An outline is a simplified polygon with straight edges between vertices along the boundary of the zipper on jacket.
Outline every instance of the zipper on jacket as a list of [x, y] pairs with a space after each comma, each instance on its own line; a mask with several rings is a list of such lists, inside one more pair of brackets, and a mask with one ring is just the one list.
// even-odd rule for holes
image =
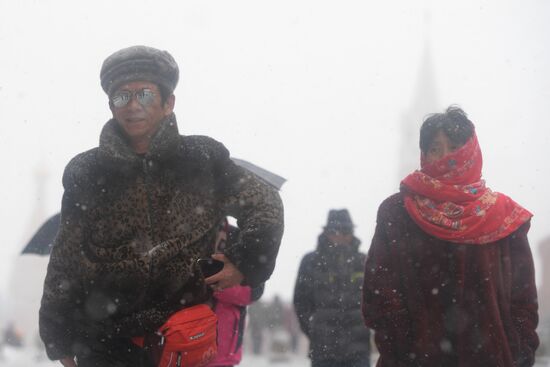
[[153, 241], [153, 226], [151, 217], [151, 213], [152, 207], [150, 193], [150, 175], [149, 173], [147, 160], [148, 159], [144, 158], [142, 159], [143, 165], [144, 179], [146, 195], [147, 203], [147, 208], [146, 213], [149, 226], [149, 232], [150, 240]]
[[237, 331], [237, 340], [233, 353], [237, 353], [237, 352], [241, 347], [243, 342], [244, 332], [245, 322], [247, 310], [246, 306], [240, 306], [240, 308], [239, 312], [240, 316], [239, 320], [235, 320], [235, 327]]
[[181, 352], [178, 352], [177, 357], [176, 363], [176, 367], [181, 367], [182, 365], [182, 356]]
[[[147, 205], [146, 214], [149, 227], [149, 239], [153, 244], [153, 236], [154, 234], [153, 229], [153, 225], [151, 217], [152, 206], [151, 202], [150, 187], [151, 187], [150, 180], [150, 176], [147, 161], [145, 157], [142, 159], [143, 165], [143, 169], [144, 181], [146, 197]], [[151, 277], [149, 275], [146, 286], [145, 284], [146, 294], [151, 290], [152, 281], [151, 283]], [[154, 270], [151, 262], [149, 270], [149, 274], [151, 275]]]

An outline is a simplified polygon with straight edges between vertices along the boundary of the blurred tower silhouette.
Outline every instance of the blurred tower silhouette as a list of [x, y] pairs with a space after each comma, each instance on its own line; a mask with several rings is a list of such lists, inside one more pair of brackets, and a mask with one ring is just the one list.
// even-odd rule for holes
[[424, 17], [424, 48], [416, 82], [413, 92], [412, 104], [406, 109], [403, 115], [400, 128], [401, 136], [398, 175], [398, 181], [414, 170], [419, 168], [420, 160], [419, 142], [419, 130], [425, 116], [430, 113], [438, 112], [437, 92], [435, 78], [435, 72], [433, 64], [430, 38], [431, 18], [429, 10], [426, 10]]

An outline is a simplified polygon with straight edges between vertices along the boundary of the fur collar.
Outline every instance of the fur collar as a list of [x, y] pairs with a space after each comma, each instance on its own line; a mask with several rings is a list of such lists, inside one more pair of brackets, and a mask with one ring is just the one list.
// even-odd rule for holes
[[144, 156], [136, 154], [132, 149], [124, 133], [116, 120], [112, 119], [107, 122], [104, 126], [101, 133], [98, 154], [101, 162], [116, 169], [132, 168], [141, 166], [144, 158], [158, 162], [167, 160], [177, 154], [180, 141], [180, 136], [175, 115], [173, 113], [161, 122], [159, 129], [151, 140], [151, 144], [149, 150]]

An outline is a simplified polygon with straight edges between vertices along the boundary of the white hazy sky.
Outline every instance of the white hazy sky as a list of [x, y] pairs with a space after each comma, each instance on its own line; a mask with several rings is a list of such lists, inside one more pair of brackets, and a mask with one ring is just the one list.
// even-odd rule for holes
[[[366, 252], [372, 236], [378, 204], [399, 188], [398, 168], [402, 122], [409, 121], [417, 132], [422, 116], [407, 115], [424, 96], [419, 94], [425, 80], [418, 80], [425, 45], [429, 42], [437, 95], [437, 108], [422, 113], [439, 112], [450, 104], [461, 104], [476, 125], [485, 160], [484, 175], [490, 187], [511, 196], [535, 214], [530, 235], [534, 251], [542, 238], [550, 235], [550, 110], [550, 1], [542, 0], [413, 1], [409, 0], [371, 1], [230, 0], [170, 1], [110, 1], [0, 0], [0, 151], [2, 174], [0, 181], [1, 202], [0, 291], [4, 299], [9, 298], [10, 279], [18, 253], [38, 225], [60, 208], [62, 170], [72, 156], [97, 145], [100, 130], [110, 116], [107, 100], [99, 85], [99, 69], [105, 57], [118, 49], [141, 43], [170, 51], [181, 66], [181, 78], [176, 93], [176, 109], [181, 133], [209, 135], [223, 142], [236, 157], [252, 161], [289, 179], [281, 192], [286, 208], [286, 230], [276, 268], [266, 290], [267, 298], [277, 293], [290, 300], [300, 258], [316, 246], [316, 240], [330, 208], [349, 208]], [[36, 170], [47, 172], [44, 194], [37, 194]]]

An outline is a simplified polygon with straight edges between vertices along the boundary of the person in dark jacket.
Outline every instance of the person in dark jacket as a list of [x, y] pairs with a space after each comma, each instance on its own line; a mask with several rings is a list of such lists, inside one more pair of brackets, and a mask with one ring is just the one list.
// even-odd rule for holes
[[412, 173], [401, 182], [401, 190], [384, 201], [379, 207], [376, 228], [366, 263], [363, 292], [363, 313], [366, 325], [375, 330], [375, 338], [380, 354], [377, 366], [468, 367], [533, 367], [535, 352], [539, 343], [536, 331], [538, 316], [537, 296], [532, 255], [527, 237], [532, 214], [505, 195], [491, 191], [481, 178], [482, 158], [474, 126], [460, 108], [451, 105], [445, 112], [431, 115], [424, 122], [420, 131], [421, 169]]
[[310, 340], [310, 356], [313, 367], [368, 367], [370, 358], [369, 331], [364, 325], [361, 314], [361, 290], [366, 255], [358, 251], [360, 240], [354, 236], [354, 226], [347, 209], [329, 211], [327, 224], [319, 237], [316, 251], [306, 254], [302, 260], [296, 282], [294, 296], [294, 307], [302, 330]]
[[[145, 352], [131, 342], [132, 337], [154, 332], [176, 311], [208, 300], [210, 296], [206, 284], [218, 291], [239, 284], [256, 286], [268, 279], [273, 270], [283, 231], [283, 208], [278, 193], [252, 173], [235, 165], [222, 144], [206, 136], [181, 136], [173, 110], [175, 102], [173, 91], [178, 81], [179, 72], [177, 64], [168, 52], [144, 46], [134, 46], [116, 52], [105, 60], [100, 73], [101, 85], [108, 96], [113, 118], [105, 124], [100, 136], [99, 146], [78, 155], [69, 162], [63, 176], [64, 193], [62, 203], [60, 228], [54, 243], [45, 281], [40, 313], [40, 332], [50, 359], [59, 360], [66, 366], [151, 366]], [[216, 257], [226, 264], [220, 273], [205, 279], [195, 260], [210, 255], [220, 221], [227, 215], [237, 218], [242, 231], [238, 241]]]

